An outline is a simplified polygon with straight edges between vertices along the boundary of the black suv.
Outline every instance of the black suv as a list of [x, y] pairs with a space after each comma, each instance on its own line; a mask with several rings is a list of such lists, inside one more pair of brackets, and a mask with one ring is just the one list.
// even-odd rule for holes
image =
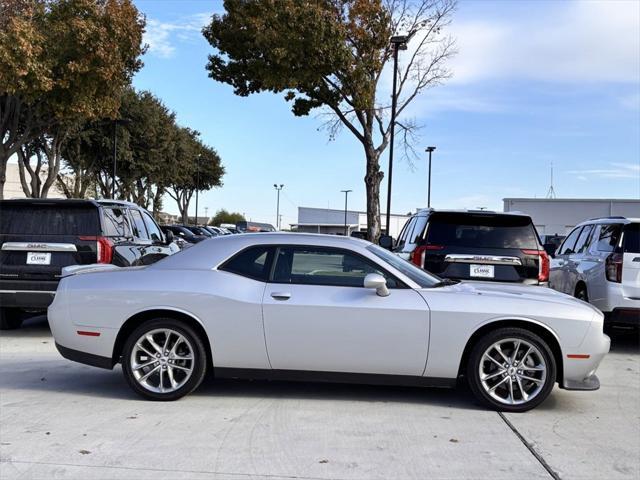
[[107, 263], [121, 266], [130, 266], [150, 264], [179, 250], [173, 242], [173, 236], [165, 236], [147, 211], [132, 203], [108, 200], [71, 200], [21, 199], [0, 201], [0, 329], [18, 328], [21, 324], [22, 310], [45, 310], [52, 301], [64, 266], [80, 264]]
[[530, 217], [523, 214], [501, 213], [486, 211], [439, 211], [429, 209], [419, 211], [407, 221], [392, 249], [398, 255], [439, 276], [454, 279], [511, 282], [517, 282], [529, 284], [547, 284], [549, 276], [549, 257], [541, 245], [538, 235]]

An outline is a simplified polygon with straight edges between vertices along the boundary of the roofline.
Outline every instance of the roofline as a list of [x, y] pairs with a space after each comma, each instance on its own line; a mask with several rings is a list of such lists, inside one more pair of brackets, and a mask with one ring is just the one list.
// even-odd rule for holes
[[[344, 214], [344, 209], [327, 208], [317, 207], [312, 207], [298, 206], [298, 210], [303, 209], [323, 211], [325, 212], [327, 211], [338, 212]], [[408, 214], [402, 214], [392, 213], [389, 215], [399, 217], [411, 217], [414, 213]], [[368, 213], [365, 211], [351, 210], [347, 210], [347, 213], [364, 214]]]
[[507, 197], [502, 199], [504, 202], [509, 201], [518, 201], [541, 202], [547, 202], [551, 203], [556, 202], [609, 202], [632, 203], [640, 203], [640, 199], [628, 199], [588, 198], [556, 198], [552, 199], [546, 198], [537, 198], [515, 197]]

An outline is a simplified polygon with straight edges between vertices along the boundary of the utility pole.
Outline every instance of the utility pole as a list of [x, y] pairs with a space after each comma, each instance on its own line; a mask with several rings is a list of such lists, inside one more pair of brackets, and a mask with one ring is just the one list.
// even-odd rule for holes
[[428, 165], [428, 202], [427, 207], [430, 208], [431, 206], [431, 174], [432, 156], [432, 152], [437, 148], [434, 146], [428, 146], [425, 151], [428, 152], [429, 156]]
[[198, 222], [198, 201], [199, 197], [200, 179], [200, 155], [198, 155], [196, 160], [197, 170], [196, 194], [196, 212], [194, 224], [195, 225], [197, 226]]
[[284, 184], [280, 184], [280, 185], [275, 184], [273, 185], [277, 192], [277, 210], [276, 221], [277, 225], [276, 228], [279, 232], [280, 228], [280, 221], [279, 204], [280, 192], [284, 186]]
[[348, 194], [353, 191], [351, 190], [341, 190], [341, 192], [345, 194], [345, 198], [344, 219], [344, 233], [345, 237], [348, 236], [347, 215]]

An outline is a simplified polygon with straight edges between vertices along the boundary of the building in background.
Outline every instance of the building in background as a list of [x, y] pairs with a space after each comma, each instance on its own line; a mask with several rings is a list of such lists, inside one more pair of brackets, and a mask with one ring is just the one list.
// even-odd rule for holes
[[[298, 223], [291, 224], [292, 230], [300, 232], [344, 235], [345, 210], [336, 209], [305, 207], [298, 207]], [[353, 232], [366, 232], [367, 228], [367, 219], [366, 212], [347, 210], [347, 226], [349, 235]], [[404, 215], [392, 214], [390, 224], [390, 235], [396, 238], [410, 215]], [[386, 230], [386, 218], [381, 214], [382, 230]]]
[[594, 218], [612, 216], [640, 217], [640, 200], [626, 199], [571, 199], [549, 198], [504, 198], [504, 212], [522, 212], [531, 216], [539, 234], [555, 234], [566, 235], [576, 225], [585, 220]]
[[[4, 187], [4, 199], [21, 199], [26, 197], [21, 185], [19, 173], [19, 167], [17, 163], [8, 163], [6, 170], [6, 179]], [[55, 181], [48, 192], [48, 198], [65, 198], [65, 197], [62, 191], [58, 189]], [[46, 170], [43, 170], [40, 175], [43, 181], [46, 179]], [[27, 182], [31, 178], [27, 176]]]

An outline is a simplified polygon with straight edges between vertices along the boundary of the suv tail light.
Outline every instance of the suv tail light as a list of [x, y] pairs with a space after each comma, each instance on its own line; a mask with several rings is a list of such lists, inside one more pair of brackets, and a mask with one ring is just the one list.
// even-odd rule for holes
[[539, 255], [539, 267], [538, 282], [545, 282], [549, 281], [550, 265], [550, 260], [549, 256], [545, 250], [521, 249], [522, 252], [527, 255]]
[[617, 253], [613, 252], [606, 258], [605, 265], [606, 279], [611, 282], [622, 283], [623, 256], [621, 253]]
[[410, 258], [412, 263], [424, 269], [425, 259], [425, 254], [427, 250], [440, 250], [444, 249], [444, 246], [438, 245], [421, 245], [416, 247], [412, 253]]
[[100, 236], [80, 236], [79, 239], [86, 241], [97, 241], [97, 263], [103, 263], [108, 264], [112, 262], [113, 256], [113, 244], [108, 238]]

